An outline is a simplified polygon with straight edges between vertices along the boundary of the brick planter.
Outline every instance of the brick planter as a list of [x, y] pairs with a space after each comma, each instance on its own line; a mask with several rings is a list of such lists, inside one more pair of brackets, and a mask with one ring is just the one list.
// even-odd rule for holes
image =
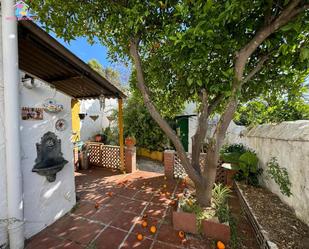
[[211, 220], [203, 220], [202, 223], [202, 230], [204, 235], [208, 238], [209, 238], [222, 241], [225, 243], [228, 243], [230, 239], [231, 232], [230, 231], [230, 226], [226, 224], [219, 223]]
[[192, 213], [189, 213], [181, 211], [173, 211], [172, 217], [173, 221], [173, 228], [176, 230], [180, 230], [188, 233], [197, 234], [198, 232], [196, 215]]
[[[195, 214], [182, 211], [178, 205], [177, 211], [173, 211], [172, 215], [173, 227], [175, 230], [182, 231], [193, 234], [197, 234], [200, 232], [197, 225], [197, 218]], [[216, 218], [208, 220], [203, 220], [201, 224], [201, 232], [208, 238], [219, 240], [228, 243], [230, 239], [230, 229], [229, 225], [223, 224], [215, 221], [218, 219]]]
[[257, 241], [259, 245], [260, 249], [279, 249], [277, 245], [271, 241], [270, 240], [267, 233], [258, 222], [250, 206], [242, 192], [242, 191], [237, 183], [238, 182], [234, 182], [235, 189], [239, 198], [240, 204], [242, 209], [245, 213], [254, 231], [256, 238]]
[[236, 170], [229, 169], [225, 170], [226, 172], [226, 185], [232, 188], [233, 188], [233, 185], [234, 177], [237, 173], [238, 171]]

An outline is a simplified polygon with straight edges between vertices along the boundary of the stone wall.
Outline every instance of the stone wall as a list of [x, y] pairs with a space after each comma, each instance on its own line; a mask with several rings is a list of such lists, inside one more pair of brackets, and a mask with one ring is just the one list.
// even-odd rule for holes
[[[264, 170], [261, 180], [262, 184], [268, 188], [271, 191], [279, 196], [281, 200], [294, 209], [297, 216], [307, 224], [309, 225], [309, 121], [303, 121], [290, 122], [284, 122], [278, 125], [270, 124], [261, 125], [246, 131], [245, 127], [236, 126], [235, 124], [231, 124], [227, 133], [226, 139], [226, 143], [241, 143], [255, 150], [260, 160], [260, 165]], [[289, 197], [282, 195], [278, 186], [274, 181], [269, 178], [265, 172], [267, 168], [267, 164], [272, 157], [276, 157], [280, 166], [287, 169], [292, 186], [291, 190], [293, 195]]]

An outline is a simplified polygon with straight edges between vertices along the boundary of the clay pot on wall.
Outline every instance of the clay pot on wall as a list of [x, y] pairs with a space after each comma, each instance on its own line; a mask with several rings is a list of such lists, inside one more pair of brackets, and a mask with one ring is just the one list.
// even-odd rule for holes
[[128, 147], [134, 147], [136, 143], [136, 139], [133, 137], [127, 137], [125, 140], [125, 145]]
[[97, 134], [96, 136], [95, 134], [95, 142], [102, 142], [102, 135], [101, 134]]

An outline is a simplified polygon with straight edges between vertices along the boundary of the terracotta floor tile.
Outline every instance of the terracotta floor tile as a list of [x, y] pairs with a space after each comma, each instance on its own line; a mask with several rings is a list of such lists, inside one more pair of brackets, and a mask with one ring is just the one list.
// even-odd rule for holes
[[111, 222], [112, 220], [116, 219], [119, 214], [121, 211], [121, 209], [118, 209], [114, 207], [105, 207], [107, 208], [103, 208], [97, 211], [94, 215], [89, 218], [92, 220], [102, 222], [102, 223], [107, 224]]
[[138, 191], [139, 190], [128, 188], [121, 188], [118, 193], [118, 195], [123, 196], [127, 198], [132, 198]]
[[168, 206], [171, 201], [171, 195], [161, 194], [156, 193], [153, 197], [151, 201], [153, 203], [162, 205], [167, 206]]
[[104, 207], [109, 208], [113, 208], [119, 210], [120, 210], [126, 206], [126, 204], [130, 202], [130, 199], [125, 198], [120, 196], [114, 196], [109, 198], [111, 198], [111, 200], [109, 202], [104, 205]]
[[[152, 226], [156, 226], [157, 230], [158, 229], [160, 221], [161, 220], [152, 217], [149, 217], [145, 218], [141, 218], [137, 219], [135, 226], [132, 232], [132, 233], [136, 235], [136, 234], [140, 233], [144, 235], [145, 237], [149, 238], [153, 238], [156, 233], [154, 234], [150, 232], [150, 227]], [[147, 223], [147, 227], [143, 227], [142, 224], [143, 221], [146, 221]], [[158, 234], [158, 231], [157, 232]]]
[[166, 244], [164, 244], [160, 242], [155, 242], [153, 248], [151, 249], [175, 249], [180, 247], [176, 247], [172, 245]]
[[152, 191], [141, 191], [137, 192], [135, 196], [133, 198], [137, 200], [148, 201], [150, 201], [152, 198], [154, 194]]
[[[117, 249], [127, 235], [127, 231], [134, 225], [133, 230], [124, 243], [121, 249], [148, 249], [154, 242], [154, 249], [168, 249], [183, 248], [198, 249], [203, 248], [210, 249], [204, 246], [204, 240], [192, 240], [188, 239], [186, 245], [183, 244], [178, 236], [178, 232], [173, 230], [171, 220], [171, 213], [173, 209], [169, 204], [177, 181], [171, 180], [166, 180], [162, 174], [141, 171], [131, 174], [119, 174], [119, 172], [99, 168], [92, 168], [90, 169], [76, 173], [76, 189], [80, 199], [79, 203], [72, 215], [67, 215], [62, 218], [28, 241], [26, 249], [56, 249], [60, 248], [71, 249], [75, 249], [86, 248], [95, 236], [99, 235], [94, 244], [95, 248], [100, 249]], [[104, 226], [73, 215], [84, 217], [91, 220], [113, 225], [103, 230]], [[141, 214], [144, 210], [148, 218], [144, 218], [148, 223], [146, 229], [141, 226], [142, 221]], [[137, 233], [142, 233], [146, 238], [139, 242], [136, 237]], [[152, 225], [156, 226], [158, 230], [154, 235], [149, 230]], [[177, 194], [182, 192], [181, 186], [176, 192]], [[106, 194], [111, 191], [114, 195], [111, 197]], [[94, 208], [97, 202], [99, 205], [98, 209]], [[157, 241], [153, 242], [154, 236], [157, 236]], [[158, 193], [163, 191], [163, 195]]]
[[96, 247], [94, 248], [103, 249], [118, 249], [119, 246], [125, 237], [127, 233], [114, 228], [109, 227], [104, 230], [95, 241], [94, 243]]
[[132, 226], [133, 225], [134, 225], [138, 218], [139, 217], [134, 214], [125, 212], [121, 212], [118, 216], [110, 225], [114, 227], [119, 228], [124, 230], [129, 231]]
[[195, 239], [197, 238], [192, 239], [188, 238], [186, 245], [186, 248], [191, 249], [210, 249], [211, 247], [210, 242], [205, 240], [206, 239]]
[[126, 212], [131, 212], [136, 214], [140, 214], [144, 209], [147, 204], [147, 202], [146, 201], [132, 200], [133, 201], [129, 201], [126, 205], [123, 210], [128, 211]]
[[79, 202], [77, 207], [75, 211], [71, 212], [75, 215], [81, 216], [84, 217], [89, 217], [93, 215], [97, 210], [95, 206], [95, 202], [91, 203], [87, 202]]
[[78, 218], [67, 215], [65, 215], [65, 216], [56, 221], [56, 222], [49, 227], [47, 228], [48, 232], [49, 232], [56, 236], [63, 236], [65, 235], [67, 231], [74, 223], [77, 218], [78, 220]]
[[149, 204], [146, 209], [145, 211], [145, 215], [146, 214], [149, 216], [155, 217], [160, 219], [163, 218], [166, 208], [164, 205], [160, 204]]
[[162, 224], [158, 233], [157, 240], [160, 241], [170, 243], [174, 245], [181, 246], [182, 244], [182, 242], [178, 235], [178, 231], [175, 231], [171, 225], [166, 224]]
[[94, 223], [85, 220], [79, 219], [80, 220], [75, 220], [73, 224], [71, 224], [71, 226], [63, 235], [64, 238], [86, 245], [104, 228], [104, 226]]
[[142, 241], [138, 241], [136, 235], [134, 234], [130, 234], [128, 238], [126, 240], [121, 248], [122, 249], [148, 249], [150, 248], [153, 241], [153, 240], [146, 238], [145, 237]]
[[65, 240], [58, 238], [50, 236], [49, 237], [45, 237], [40, 239], [41, 240], [35, 239], [30, 239], [32, 240], [28, 243], [26, 243], [26, 245], [25, 249], [54, 249], [58, 248], [73, 249], [80, 249], [85, 248], [80, 245], [79, 245], [74, 242], [67, 240]]

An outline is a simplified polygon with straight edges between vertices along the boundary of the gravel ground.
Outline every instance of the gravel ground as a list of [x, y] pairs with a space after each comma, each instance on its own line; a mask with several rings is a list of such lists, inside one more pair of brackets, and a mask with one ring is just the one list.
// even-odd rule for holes
[[243, 184], [239, 184], [239, 185], [251, 207], [260, 225], [268, 232], [270, 240], [277, 244], [280, 249], [309, 249], [309, 227], [298, 219], [295, 215], [294, 211], [281, 201], [279, 197], [264, 188], [257, 188]]
[[160, 173], [164, 173], [164, 167], [162, 162], [157, 161], [142, 157], [137, 157], [137, 167], [139, 170], [153, 172]]

